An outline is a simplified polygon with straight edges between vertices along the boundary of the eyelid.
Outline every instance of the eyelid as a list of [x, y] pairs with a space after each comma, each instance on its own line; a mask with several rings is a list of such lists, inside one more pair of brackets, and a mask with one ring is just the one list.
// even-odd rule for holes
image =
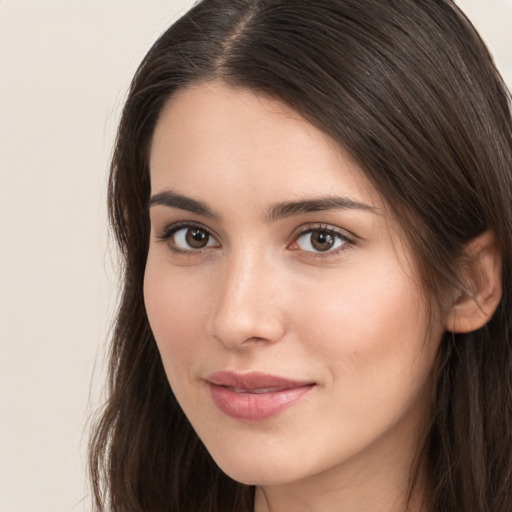
[[204, 230], [210, 234], [211, 232], [210, 230], [201, 224], [193, 221], [179, 221], [168, 225], [167, 224], [160, 234], [156, 234], [155, 237], [159, 239], [165, 240], [169, 238], [177, 231], [184, 228], [196, 228]]
[[300, 236], [305, 234], [309, 232], [320, 231], [324, 231], [331, 232], [340, 236], [348, 241], [355, 242], [359, 237], [353, 233], [346, 229], [330, 224], [324, 222], [310, 223], [304, 224], [295, 229], [291, 236], [292, 239], [294, 240]]

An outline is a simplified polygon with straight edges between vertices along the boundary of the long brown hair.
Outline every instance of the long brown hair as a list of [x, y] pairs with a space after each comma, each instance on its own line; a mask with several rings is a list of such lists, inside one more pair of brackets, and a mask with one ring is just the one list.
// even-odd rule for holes
[[434, 303], [445, 285], [461, 288], [459, 263], [466, 243], [489, 228], [497, 235], [503, 259], [503, 296], [497, 311], [486, 326], [468, 334], [444, 334], [438, 356], [431, 419], [423, 445], [417, 448], [429, 472], [430, 491], [427, 508], [433, 512], [510, 512], [512, 505], [512, 134], [510, 98], [486, 48], [469, 21], [450, 0], [202, 0], [159, 38], [142, 62], [132, 82], [120, 124], [111, 170], [108, 201], [111, 223], [123, 260], [123, 290], [111, 346], [108, 401], [92, 434], [90, 453], [91, 476], [97, 509], [118, 512], [251, 512], [255, 490], [230, 480], [216, 466], [184, 416], [169, 387], [144, 309], [142, 286], [149, 239], [148, 202], [150, 190], [148, 154], [155, 125], [163, 106], [177, 89], [202, 81], [220, 80], [237, 87], [247, 88], [279, 98], [340, 143], [355, 159], [387, 203], [410, 242], [419, 263], [426, 292]]

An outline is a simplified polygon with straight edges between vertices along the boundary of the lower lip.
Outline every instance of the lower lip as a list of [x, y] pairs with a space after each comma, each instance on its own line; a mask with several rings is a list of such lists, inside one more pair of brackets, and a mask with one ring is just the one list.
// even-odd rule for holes
[[279, 391], [260, 393], [244, 393], [236, 392], [232, 389], [227, 387], [209, 383], [210, 392], [214, 402], [219, 409], [226, 415], [236, 419], [257, 421], [269, 418], [278, 414], [292, 405], [312, 389], [313, 385], [308, 385], [286, 389]]

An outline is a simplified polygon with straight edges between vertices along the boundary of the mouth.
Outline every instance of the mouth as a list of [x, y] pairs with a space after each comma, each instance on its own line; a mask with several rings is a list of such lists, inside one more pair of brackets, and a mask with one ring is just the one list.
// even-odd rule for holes
[[256, 421], [266, 419], [275, 416], [297, 402], [301, 398], [314, 388], [316, 384], [312, 382], [291, 380], [273, 375], [255, 372], [243, 374], [225, 371], [212, 374], [205, 379], [210, 389], [210, 393], [214, 403], [223, 413], [235, 419]]
[[223, 386], [236, 393], [248, 393], [257, 394], [272, 393], [277, 392], [284, 391], [292, 388], [286, 387], [278, 387], [258, 388], [252, 389], [244, 388], [240, 388], [229, 386]]

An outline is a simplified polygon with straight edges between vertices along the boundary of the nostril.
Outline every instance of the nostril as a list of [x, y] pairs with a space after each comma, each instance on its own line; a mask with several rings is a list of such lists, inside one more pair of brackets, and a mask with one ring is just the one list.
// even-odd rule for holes
[[266, 311], [260, 308], [245, 310], [225, 308], [216, 312], [213, 316], [211, 324], [211, 336], [227, 347], [231, 348], [264, 343], [273, 343], [278, 341], [283, 337], [286, 330], [285, 323], [282, 317], [276, 308]]

